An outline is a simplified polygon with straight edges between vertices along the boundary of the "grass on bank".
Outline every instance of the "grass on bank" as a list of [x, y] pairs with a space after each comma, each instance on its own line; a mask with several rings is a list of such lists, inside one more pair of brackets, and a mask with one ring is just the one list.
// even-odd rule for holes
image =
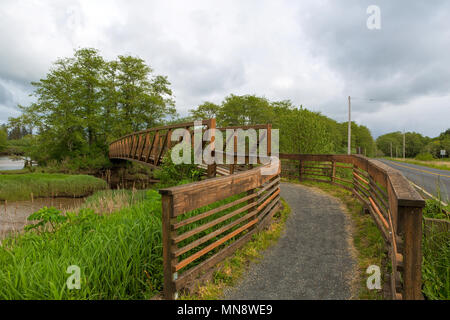
[[33, 197], [81, 197], [89, 195], [98, 190], [107, 188], [107, 183], [103, 180], [92, 176], [84, 175], [50, 174], [44, 173], [28, 173], [30, 174], [4, 175], [0, 175], [0, 200], [16, 201], [19, 200], [29, 200]]
[[[352, 234], [353, 244], [357, 252], [358, 276], [359, 285], [357, 298], [362, 299], [379, 300], [384, 299], [382, 290], [368, 290], [366, 282], [369, 275], [365, 272], [370, 265], [376, 265], [380, 267], [382, 274], [382, 282], [383, 280], [383, 273], [386, 272], [385, 262], [386, 256], [386, 247], [382, 236], [370, 214], [363, 214], [363, 205], [353, 196], [351, 192], [336, 186], [330, 184], [310, 181], [304, 181], [300, 184], [308, 186], [316, 187], [339, 199], [346, 207], [351, 219], [353, 227]], [[292, 183], [299, 183], [298, 181], [288, 181]]]
[[[69, 214], [69, 220], [59, 226], [57, 230], [52, 232], [30, 232], [3, 240], [0, 249], [0, 299], [147, 299], [161, 290], [163, 277], [162, 266], [161, 203], [159, 192], [152, 190], [138, 192], [110, 190], [96, 195], [87, 200], [85, 207], [76, 215]], [[70, 274], [65, 272], [70, 265], [78, 265], [81, 269], [81, 290], [69, 290], [65, 284]], [[109, 214], [109, 203], [119, 197], [126, 206]]]
[[237, 250], [234, 254], [218, 264], [217, 269], [213, 273], [212, 279], [200, 284], [191, 292], [182, 294], [179, 299], [182, 300], [212, 300], [221, 299], [224, 291], [228, 287], [233, 286], [246, 270], [250, 262], [256, 261], [262, 257], [262, 252], [272, 245], [278, 240], [282, 233], [286, 220], [290, 214], [291, 210], [287, 203], [282, 198], [281, 200], [283, 207], [278, 213], [274, 215], [274, 221], [269, 225], [267, 229], [261, 231], [253, 235], [252, 239], [241, 248]]
[[[57, 217], [54, 229], [42, 225], [25, 233], [6, 238], [0, 245], [0, 299], [148, 299], [161, 292], [163, 281], [162, 241], [161, 226], [161, 198], [158, 192], [154, 190], [141, 191], [113, 190], [100, 191], [89, 197], [77, 212], [66, 212], [66, 218]], [[78, 265], [81, 269], [81, 290], [68, 290], [66, 282], [70, 274], [65, 272], [70, 265]], [[268, 234], [255, 236], [254, 241], [260, 246], [266, 247], [279, 230], [271, 226]], [[245, 256], [257, 253], [250, 246], [246, 246]], [[48, 208], [48, 216], [55, 215], [58, 209]], [[40, 212], [45, 213], [46, 209]]]
[[[434, 230], [434, 232], [425, 233], [423, 237], [422, 248], [423, 253], [422, 270], [422, 278], [423, 282], [422, 291], [426, 299], [435, 300], [450, 300], [450, 236], [448, 231]], [[425, 229], [428, 226], [424, 226]]]
[[394, 158], [386, 157], [387, 161], [388, 160], [399, 162], [402, 162], [417, 165], [436, 169], [443, 170], [450, 170], [450, 160], [438, 159], [433, 160], [425, 161], [414, 159], [408, 159], [403, 160], [403, 158]]
[[425, 207], [423, 211], [424, 218], [439, 219], [432, 221], [424, 219], [423, 226], [424, 231], [422, 244], [423, 256], [422, 268], [423, 288], [423, 294], [427, 299], [450, 300], [450, 235], [449, 231], [450, 217], [450, 206], [444, 207], [441, 202], [435, 199], [427, 199]]

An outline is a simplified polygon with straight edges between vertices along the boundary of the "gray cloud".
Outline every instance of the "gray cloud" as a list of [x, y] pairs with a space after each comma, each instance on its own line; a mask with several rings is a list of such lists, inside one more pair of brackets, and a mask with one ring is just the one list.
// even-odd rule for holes
[[[432, 2], [373, 0], [323, 1], [240, 1], [214, 2], [203, 0], [187, 2], [173, 0], [163, 1], [72, 1], [21, 2], [6, 0], [0, 5], [0, 122], [17, 115], [16, 105], [30, 103], [28, 94], [32, 92], [29, 82], [44, 77], [52, 62], [59, 57], [70, 56], [74, 49], [87, 46], [98, 48], [106, 58], [111, 59], [120, 54], [129, 54], [142, 57], [152, 66], [157, 74], [167, 75], [172, 85], [179, 113], [186, 116], [188, 110], [206, 100], [219, 103], [229, 93], [263, 95], [273, 100], [290, 99], [295, 103], [324, 113], [340, 121], [346, 121], [347, 95], [354, 97], [354, 119], [368, 126], [375, 135], [405, 128], [433, 136], [445, 129], [450, 118], [450, 62], [447, 57], [450, 47], [450, 22], [447, 17], [450, 7], [449, 1], [437, 0]], [[366, 8], [373, 3], [381, 7], [381, 30], [368, 30]]]
[[12, 102], [13, 104], [13, 96], [10, 92], [10, 91], [5, 88], [0, 81], [0, 104], [3, 105], [10, 105]]
[[[447, 93], [450, 86], [450, 65], [447, 58], [450, 47], [449, 35], [450, 23], [444, 13], [450, 11], [450, 3], [446, 1], [420, 2], [416, 1], [392, 1], [380, 0], [375, 2], [371, 1], [348, 1], [345, 6], [339, 1], [327, 2], [326, 6], [318, 4], [311, 6], [308, 15], [304, 17], [300, 14], [303, 25], [313, 43], [313, 53], [324, 56], [333, 69], [336, 69], [345, 76], [347, 90], [368, 98], [372, 98], [385, 102], [405, 102], [422, 95]], [[366, 8], [371, 4], [376, 4], [381, 8], [382, 30], [369, 30], [366, 26]]]

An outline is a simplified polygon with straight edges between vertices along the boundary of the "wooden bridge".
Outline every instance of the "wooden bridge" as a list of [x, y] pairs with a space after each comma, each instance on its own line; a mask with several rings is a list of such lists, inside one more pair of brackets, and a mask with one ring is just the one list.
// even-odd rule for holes
[[[388, 247], [391, 264], [390, 286], [393, 299], [422, 299], [421, 288], [421, 274], [422, 210], [425, 202], [400, 172], [380, 162], [358, 155], [324, 155], [280, 154], [278, 158], [271, 157], [271, 125], [216, 128], [215, 118], [201, 121], [202, 134], [209, 129], [209, 142], [213, 154], [225, 154], [226, 146], [232, 144], [232, 163], [220, 165], [203, 163], [198, 165], [206, 170], [206, 180], [160, 190], [162, 195], [164, 280], [164, 298], [173, 300], [179, 291], [194, 281], [201, 274], [214, 266], [251, 239], [252, 235], [270, 224], [273, 216], [280, 208], [280, 181], [282, 177], [299, 181], [310, 180], [329, 183], [351, 191], [364, 205], [375, 221]], [[130, 134], [110, 143], [109, 153], [110, 159], [120, 159], [138, 162], [154, 167], [159, 167], [163, 158], [173, 145], [171, 137], [175, 129], [184, 128], [191, 138], [192, 146], [195, 126], [194, 122], [154, 128]], [[221, 150], [214, 149], [215, 130], [225, 131], [227, 129], [247, 129], [262, 130], [268, 139], [264, 146], [268, 155], [263, 163], [252, 164], [250, 151], [246, 155], [238, 154], [236, 137], [228, 138]], [[276, 170], [267, 176], [264, 170], [276, 166]], [[237, 164], [238, 156], [245, 159], [245, 164]], [[257, 140], [257, 149], [262, 148], [261, 140]]]

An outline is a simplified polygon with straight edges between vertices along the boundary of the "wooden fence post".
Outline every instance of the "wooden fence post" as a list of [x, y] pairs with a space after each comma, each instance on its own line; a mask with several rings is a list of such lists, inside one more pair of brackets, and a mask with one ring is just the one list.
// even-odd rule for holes
[[331, 179], [331, 182], [335, 182], [336, 170], [336, 161], [333, 160], [332, 163]]
[[421, 290], [422, 282], [421, 272], [422, 256], [422, 207], [402, 206], [398, 206], [398, 224], [399, 234], [403, 236], [404, 249], [403, 250], [403, 299], [408, 300], [418, 300], [423, 299]]
[[173, 199], [172, 195], [166, 194], [162, 194], [162, 229], [163, 251], [163, 271], [164, 275], [163, 292], [164, 299], [171, 300], [175, 299], [176, 289], [175, 290], [174, 275], [172, 269], [174, 262], [172, 254], [174, 248], [171, 239], [176, 236], [176, 232], [171, 230], [171, 220], [177, 218], [172, 218], [173, 212]]
[[[215, 157], [215, 135], [216, 123], [216, 119], [211, 119], [210, 118], [208, 127], [210, 134], [210, 143], [212, 152], [211, 153], [212, 156]], [[214, 159], [214, 163], [207, 166], [207, 178], [211, 178], [216, 176], [216, 164]]]
[[303, 165], [303, 161], [301, 160], [299, 160], [299, 181], [302, 181]]

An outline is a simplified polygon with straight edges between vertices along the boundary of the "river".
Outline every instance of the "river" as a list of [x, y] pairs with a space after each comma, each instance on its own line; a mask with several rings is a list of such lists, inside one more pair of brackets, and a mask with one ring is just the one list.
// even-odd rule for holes
[[37, 211], [44, 206], [50, 207], [52, 206], [64, 212], [73, 210], [81, 206], [84, 201], [84, 198], [37, 198], [32, 201], [28, 200], [26, 201], [4, 202], [0, 205], [0, 239], [12, 231], [21, 231], [26, 224], [33, 223], [28, 221], [27, 222], [27, 217], [32, 213]]
[[[31, 201], [18, 201], [12, 202], [4, 201], [0, 202], [0, 239], [12, 231], [21, 231], [26, 224], [30, 223], [27, 219], [28, 216], [34, 212], [45, 206], [49, 207], [53, 206], [63, 211], [71, 210], [80, 206], [84, 202], [84, 198], [38, 198]], [[24, 167], [24, 161], [20, 160], [16, 161], [7, 156], [0, 156], [0, 170], [7, 171], [21, 169]]]
[[0, 170], [12, 170], [23, 169], [24, 167], [24, 160], [13, 160], [8, 156], [0, 156]]

